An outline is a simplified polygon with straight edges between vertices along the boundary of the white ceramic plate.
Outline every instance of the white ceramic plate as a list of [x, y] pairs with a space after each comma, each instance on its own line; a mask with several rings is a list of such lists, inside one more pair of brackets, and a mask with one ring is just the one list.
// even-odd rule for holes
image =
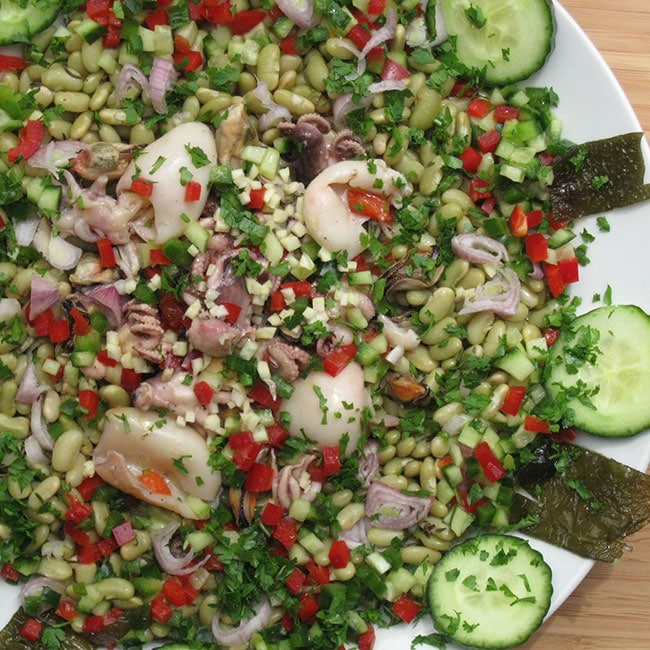
[[[556, 3], [555, 10], [557, 29], [555, 48], [544, 69], [525, 85], [551, 86], [560, 96], [559, 114], [563, 122], [563, 136], [576, 142], [608, 137], [632, 131], [642, 131], [639, 123], [621, 88], [602, 57], [569, 14]], [[611, 228], [611, 233], [599, 233], [594, 217], [584, 218], [575, 230], [579, 233], [585, 229], [596, 236], [596, 241], [589, 245], [590, 266], [582, 270], [582, 278], [575, 293], [583, 298], [582, 311], [586, 311], [603, 303], [592, 301], [595, 294], [604, 295], [607, 287], [611, 287], [612, 302], [619, 304], [636, 304], [650, 313], [650, 293], [646, 284], [650, 278], [650, 257], [647, 252], [647, 238], [650, 233], [650, 205], [646, 203], [613, 211], [607, 215]], [[559, 607], [574, 590], [593, 566], [593, 562], [538, 541], [531, 540], [532, 545], [542, 552], [552, 568], [554, 591], [549, 615]], [[578, 442], [644, 472], [650, 461], [650, 431], [634, 437], [623, 440], [610, 440], [584, 436]], [[415, 635], [433, 632], [432, 623], [426, 621], [416, 626], [401, 626], [379, 631], [375, 650], [408, 650]], [[0, 627], [4, 627], [18, 606], [17, 589], [0, 582]], [[650, 162], [650, 150], [644, 140], [645, 159]]]

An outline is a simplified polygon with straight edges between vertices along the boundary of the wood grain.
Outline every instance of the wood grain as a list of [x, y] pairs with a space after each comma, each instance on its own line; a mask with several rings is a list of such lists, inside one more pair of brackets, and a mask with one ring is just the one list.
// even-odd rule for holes
[[[650, 646], [650, 634], [648, 630], [648, 604], [650, 600], [650, 527], [630, 537], [628, 541], [633, 550], [616, 564], [600, 564], [595, 567], [567, 601], [522, 648], [526, 650], [647, 650]], [[633, 105], [646, 136], [650, 137], [650, 2], [643, 0], [564, 0], [562, 4], [580, 25], [603, 55]]]

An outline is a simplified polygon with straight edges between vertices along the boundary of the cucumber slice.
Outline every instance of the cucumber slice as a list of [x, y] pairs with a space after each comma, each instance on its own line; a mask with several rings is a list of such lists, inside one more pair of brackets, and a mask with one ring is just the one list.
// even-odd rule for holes
[[548, 0], [439, 0], [441, 12], [449, 35], [456, 37], [456, 54], [461, 63], [473, 69], [485, 70], [485, 82], [494, 85], [505, 85], [527, 78], [542, 67], [551, 51], [554, 43], [554, 20], [552, 6]]
[[[575, 319], [569, 328], [565, 329], [549, 351], [545, 385], [550, 397], [560, 404], [568, 398], [568, 419], [577, 427], [592, 434], [611, 437], [630, 436], [650, 427], [650, 316], [634, 304], [599, 307]], [[581, 397], [578, 393], [588, 393], [588, 401]], [[598, 332], [598, 341], [593, 341], [593, 332]]]
[[38, 33], [51, 25], [57, 16], [63, 3], [55, 0], [28, 0], [21, 2], [17, 2], [5, 0], [0, 0], [0, 45], [24, 42], [28, 42], [32, 36]]
[[428, 586], [428, 598], [435, 627], [457, 643], [476, 648], [509, 648], [523, 644], [541, 624], [549, 608], [553, 589], [551, 570], [539, 552], [531, 548], [526, 540], [502, 534], [490, 534], [471, 538], [457, 545], [447, 552], [434, 568]]

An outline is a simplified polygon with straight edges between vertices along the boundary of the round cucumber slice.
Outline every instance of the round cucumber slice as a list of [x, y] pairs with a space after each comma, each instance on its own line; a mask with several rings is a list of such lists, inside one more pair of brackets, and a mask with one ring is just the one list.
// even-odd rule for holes
[[572, 424], [583, 430], [596, 435], [612, 437], [630, 436], [650, 427], [650, 316], [640, 308], [632, 305], [599, 307], [575, 319], [570, 327], [566, 328], [550, 349], [547, 364], [546, 388], [551, 398], [559, 404], [566, 402]]
[[456, 38], [456, 54], [461, 63], [473, 69], [485, 70], [484, 80], [489, 84], [502, 85], [516, 82], [528, 77], [542, 67], [553, 48], [555, 26], [552, 5], [548, 0], [438, 0], [448, 34]]
[[28, 0], [21, 2], [5, 0], [0, 0], [0, 45], [16, 43], [29, 42], [30, 38], [51, 25], [57, 16], [63, 3], [55, 0], [46, 1], [42, 0]]
[[471, 538], [453, 547], [435, 566], [428, 585], [428, 599], [436, 629], [464, 646], [479, 648], [510, 648], [523, 644], [541, 624], [549, 608], [553, 589], [551, 569], [540, 553], [532, 548], [525, 539], [501, 534], [488, 534]]

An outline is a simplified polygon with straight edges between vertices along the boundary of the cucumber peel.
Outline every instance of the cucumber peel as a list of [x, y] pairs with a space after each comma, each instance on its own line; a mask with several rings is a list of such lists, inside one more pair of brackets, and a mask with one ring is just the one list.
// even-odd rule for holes
[[470, 68], [484, 71], [484, 82], [493, 85], [504, 85], [523, 80], [541, 68], [553, 49], [555, 26], [552, 4], [547, 0], [439, 0], [440, 9], [448, 34], [456, 38], [456, 55], [461, 63]]
[[64, 2], [53, 0], [28, 0], [21, 2], [6, 0], [0, 0], [0, 45], [4, 45], [16, 43], [26, 43], [30, 41], [31, 37], [50, 26], [56, 18]]
[[650, 355], [650, 316], [637, 306], [631, 305], [599, 307], [575, 319], [569, 327], [564, 329], [549, 351], [546, 372], [545, 386], [550, 399], [564, 406], [564, 424], [575, 426], [591, 434], [609, 437], [624, 437], [636, 434], [650, 426]]
[[510, 648], [524, 643], [541, 624], [549, 608], [553, 590], [551, 569], [539, 552], [535, 550], [522, 538], [501, 534], [487, 534], [468, 539], [453, 547], [435, 566], [428, 585], [428, 600], [436, 629], [458, 643], [475, 648]]

